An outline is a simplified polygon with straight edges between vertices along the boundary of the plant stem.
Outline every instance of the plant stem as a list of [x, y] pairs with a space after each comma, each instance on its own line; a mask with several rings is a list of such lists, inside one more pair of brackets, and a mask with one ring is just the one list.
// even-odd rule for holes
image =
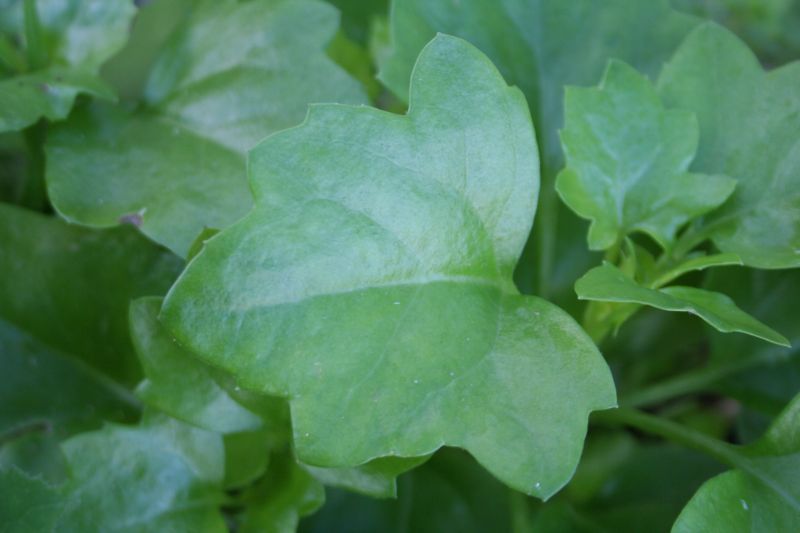
[[636, 409], [621, 407], [621, 408], [592, 413], [592, 422], [609, 426], [615, 426], [624, 425], [638, 429], [646, 433], [658, 436], [670, 441], [706, 454], [725, 464], [736, 466], [741, 462], [741, 458], [735, 446], [718, 440], [709, 436], [666, 419], [645, 413]]
[[46, 52], [44, 44], [43, 34], [35, 0], [24, 0], [24, 26], [26, 46], [26, 50], [29, 66], [33, 70], [43, 67], [46, 63]]
[[640, 407], [652, 405], [677, 397], [705, 390], [714, 384], [725, 378], [747, 369], [762, 365], [774, 359], [774, 354], [769, 352], [763, 352], [755, 356], [695, 370], [665, 381], [644, 388], [621, 397], [620, 404], [627, 407]]

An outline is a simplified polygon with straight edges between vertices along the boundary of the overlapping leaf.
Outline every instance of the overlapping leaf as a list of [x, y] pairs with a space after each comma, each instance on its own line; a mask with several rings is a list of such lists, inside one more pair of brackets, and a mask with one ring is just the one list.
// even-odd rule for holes
[[695, 314], [720, 331], [745, 333], [782, 346], [789, 346], [789, 342], [786, 338], [738, 308], [732, 300], [723, 294], [691, 287], [677, 286], [655, 289], [640, 285], [620, 270], [608, 263], [591, 270], [576, 282], [576, 293], [580, 299], [611, 302], [632, 303], [646, 305], [669, 311], [680, 311]]
[[733, 457], [735, 469], [722, 474], [705, 483], [683, 510], [672, 530], [677, 533], [697, 531], [726, 532], [796, 531], [800, 526], [800, 475], [800, 396], [797, 396], [759, 441], [736, 452]]
[[691, 219], [707, 212], [723, 203], [732, 192], [736, 182], [727, 177], [692, 174], [687, 170], [697, 148], [699, 134], [696, 120], [692, 113], [678, 110], [665, 110], [652, 84], [630, 67], [614, 60], [608, 68], [599, 87], [590, 89], [568, 88], [565, 99], [565, 129], [560, 133], [568, 166], [558, 176], [556, 187], [563, 201], [579, 215], [592, 221], [588, 235], [590, 249], [601, 250], [620, 244], [623, 237], [635, 230], [651, 235], [663, 248], [669, 246], [679, 228]]
[[[0, 4], [0, 38], [6, 49], [4, 56], [13, 75], [0, 80], [0, 132], [17, 130], [27, 127], [42, 117], [53, 120], [66, 118], [79, 92], [106, 98], [113, 98], [113, 92], [97, 75], [100, 66], [124, 44], [129, 23], [135, 12], [134, 4], [127, 0], [39, 0], [32, 2], [21, 0], [3, 0]], [[24, 43], [24, 49], [16, 50], [11, 42]]]
[[623, 60], [646, 74], [653, 75], [698, 20], [672, 10], [667, 0], [499, 0], [495, 2], [480, 0], [463, 0], [456, 3], [443, 0], [395, 0], [391, 14], [393, 52], [382, 66], [380, 77], [395, 94], [407, 97], [407, 83], [418, 51], [438, 31], [465, 38], [489, 56], [509, 82], [520, 87], [526, 96], [537, 128], [542, 151], [543, 187], [534, 233], [517, 272], [517, 280], [524, 293], [534, 290], [545, 298], [554, 295], [563, 306], [574, 303], [571, 289], [576, 278], [596, 262], [579, 241], [586, 228], [569, 211], [560, 207], [553, 186], [555, 175], [562, 168], [563, 158], [557, 132], [563, 122], [563, 93], [565, 85], [593, 85], [600, 78], [608, 60], [612, 58]]
[[146, 85], [144, 107], [135, 113], [99, 105], [82, 112], [53, 132], [47, 146], [48, 162], [47, 175], [49, 195], [56, 209], [67, 219], [93, 226], [112, 226], [124, 221], [134, 223], [147, 235], [184, 257], [196, 235], [205, 227], [224, 228], [247, 212], [252, 203], [245, 179], [244, 152], [270, 133], [300, 123], [309, 102], [330, 101], [356, 104], [365, 101], [362, 88], [324, 55], [324, 48], [335, 32], [339, 16], [332, 7], [313, 0], [285, 0], [273, 2], [241, 2], [229, 0], [199, 2], [157, 59]]
[[669, 106], [694, 111], [698, 116], [700, 127], [700, 142], [697, 156], [691, 168], [698, 172], [720, 172], [737, 180], [737, 187], [730, 200], [706, 219], [700, 234], [711, 238], [721, 250], [738, 254], [746, 265], [761, 268], [786, 268], [800, 266], [800, 174], [797, 169], [800, 164], [800, 96], [796, 90], [800, 82], [800, 62], [766, 73], [750, 50], [730, 32], [713, 24], [706, 24], [693, 32], [665, 67], [659, 79], [660, 94]]
[[0, 471], [0, 490], [5, 496], [24, 488], [32, 499], [5, 498], [0, 510], [0, 522], [11, 525], [12, 531], [48, 530], [63, 532], [108, 531], [197, 531], [220, 532], [227, 531], [218, 507], [222, 501], [223, 454], [222, 441], [219, 436], [161, 416], [151, 415], [138, 427], [110, 425], [103, 429], [73, 437], [62, 445], [72, 474], [64, 485], [52, 486], [14, 470]]
[[243, 220], [209, 240], [164, 301], [161, 319], [179, 341], [208, 361], [233, 373], [244, 387], [290, 399], [295, 447], [300, 460], [316, 466], [355, 466], [381, 456], [413, 457], [428, 454], [443, 445], [464, 447], [499, 478], [515, 488], [547, 498], [568, 480], [579, 457], [588, 411], [614, 405], [613, 385], [607, 368], [592, 343], [568, 315], [540, 298], [520, 296], [510, 279], [534, 215], [539, 160], [524, 98], [518, 90], [508, 88], [486, 57], [462, 40], [440, 35], [423, 51], [415, 68], [409, 115], [402, 117], [371, 109], [334, 105], [313, 106], [304, 125], [271, 137], [252, 152], [249, 164], [257, 207]]

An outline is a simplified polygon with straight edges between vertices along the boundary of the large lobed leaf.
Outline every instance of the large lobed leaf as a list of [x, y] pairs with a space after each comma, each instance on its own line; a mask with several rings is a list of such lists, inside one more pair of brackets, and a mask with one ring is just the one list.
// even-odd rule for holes
[[704, 221], [703, 234], [709, 236], [721, 250], [738, 254], [746, 265], [761, 268], [787, 268], [800, 266], [800, 174], [796, 171], [800, 163], [800, 97], [796, 91], [800, 81], [800, 62], [766, 73], [748, 47], [727, 30], [710, 23], [698, 28], [689, 36], [664, 69], [659, 79], [660, 94], [668, 106], [694, 111], [700, 123], [700, 142], [697, 156], [691, 168], [698, 172], [720, 172], [737, 180], [736, 190], [728, 202]]
[[245, 178], [245, 151], [269, 134], [301, 122], [309, 102], [330, 101], [355, 104], [366, 101], [362, 88], [325, 55], [325, 47], [337, 29], [338, 15], [333, 7], [314, 0], [285, 0], [269, 2], [208, 1], [198, 2], [160, 54], [149, 76], [142, 108], [135, 112], [99, 105], [81, 111], [67, 123], [53, 131], [47, 143], [47, 178], [49, 195], [57, 211], [67, 219], [99, 228], [132, 221], [148, 236], [185, 257], [193, 240], [205, 227], [224, 228], [249, 211], [252, 202]]
[[320, 466], [354, 466], [382, 456], [413, 457], [429, 454], [443, 445], [464, 447], [501, 480], [518, 489], [547, 499], [570, 478], [579, 457], [589, 411], [615, 405], [612, 376], [591, 341], [565, 312], [539, 298], [518, 295], [511, 278], [534, 214], [539, 160], [523, 94], [507, 86], [485, 56], [459, 39], [440, 35], [423, 50], [413, 73], [409, 115], [402, 117], [372, 109], [333, 105], [313, 106], [304, 125], [271, 137], [252, 152], [249, 166], [257, 207], [242, 220], [208, 241], [167, 296], [161, 318], [179, 341], [211, 363], [232, 372], [244, 387], [290, 399], [296, 453], [301, 461]]

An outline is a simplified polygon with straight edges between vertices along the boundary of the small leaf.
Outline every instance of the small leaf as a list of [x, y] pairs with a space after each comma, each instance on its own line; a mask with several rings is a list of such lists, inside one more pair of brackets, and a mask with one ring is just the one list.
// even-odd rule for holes
[[793, 531], [800, 529], [800, 486], [797, 482], [800, 472], [800, 394], [789, 405], [761, 439], [753, 444], [739, 449], [732, 456], [736, 468], [711, 479], [703, 485], [685, 507], [675, 524], [672, 531], [676, 533], [700, 531], [740, 532]]
[[764, 72], [758, 60], [743, 43], [727, 30], [709, 23], [693, 31], [664, 69], [659, 80], [660, 95], [669, 106], [696, 112], [701, 132], [698, 154], [691, 168], [698, 172], [723, 173], [739, 181], [729, 202], [704, 220], [702, 234], [711, 238], [722, 251], [738, 254], [746, 265], [759, 268], [788, 268], [800, 266], [800, 174], [796, 171], [800, 163], [800, 96], [796, 90], [800, 83], [800, 62], [793, 63], [768, 73]]
[[485, 56], [460, 39], [439, 35], [420, 56], [412, 83], [412, 104], [406, 117], [366, 108], [337, 105], [313, 106], [303, 125], [271, 137], [252, 152], [249, 164], [257, 207], [248, 216], [209, 241], [165, 299], [161, 317], [180, 342], [205, 359], [232, 373], [246, 388], [290, 399], [296, 453], [300, 461], [314, 466], [353, 467], [380, 457], [419, 457], [444, 445], [464, 447], [501, 480], [518, 489], [547, 499], [569, 479], [579, 458], [588, 411], [610, 407], [616, 402], [610, 372], [594, 345], [567, 314], [540, 298], [521, 296], [512, 283], [512, 272], [524, 244], [534, 212], [539, 172], [535, 141], [522, 93], [507, 86]]
[[565, 98], [565, 127], [561, 136], [568, 167], [558, 175], [556, 187], [563, 201], [580, 216], [592, 220], [588, 238], [590, 250], [602, 250], [618, 244], [622, 238], [635, 230], [649, 235], [665, 249], [671, 244], [678, 229], [688, 221], [715, 208], [724, 202], [732, 192], [736, 182], [727, 177], [692, 174], [687, 170], [697, 148], [698, 129], [695, 117], [689, 112], [664, 109], [654, 87], [649, 80], [624, 63], [611, 61], [599, 87], [588, 89], [568, 87]]
[[133, 112], [98, 105], [82, 111], [50, 134], [46, 148], [48, 193], [56, 210], [68, 220], [95, 227], [115, 226], [128, 214], [139, 213], [141, 232], [185, 258], [196, 236], [206, 227], [224, 228], [243, 216], [253, 205], [245, 178], [245, 152], [267, 135], [300, 122], [310, 102], [329, 101], [359, 103], [367, 101], [361, 87], [325, 55], [325, 47], [336, 31], [337, 14], [331, 6], [312, 0], [277, 2], [239, 2], [235, 0], [207, 0], [197, 3], [156, 60], [147, 84], [144, 109]]
[[160, 325], [157, 318], [161, 305], [161, 297], [148, 297], [132, 301], [130, 309], [131, 332], [146, 378], [138, 387], [136, 393], [147, 404], [174, 417], [200, 427], [221, 433], [232, 433], [261, 427], [261, 418], [238, 403], [213, 379], [212, 370], [190, 353], [182, 349]]
[[575, 289], [579, 299], [612, 302], [636, 303], [670, 311], [688, 312], [698, 316], [720, 331], [745, 333], [782, 346], [790, 346], [786, 338], [739, 309], [731, 299], [723, 294], [690, 287], [673, 286], [657, 290], [641, 286], [612, 265], [607, 263], [591, 270], [576, 282]]
[[13, 42], [26, 42], [33, 64], [27, 65], [31, 70], [0, 81], [0, 132], [19, 130], [35, 123], [41, 116], [52, 121], [66, 118], [79, 92], [107, 99], [114, 99], [114, 93], [98, 75], [99, 67], [125, 44], [128, 28], [135, 11], [134, 5], [129, 0], [110, 0], [99, 2], [89, 2], [81, 0], [47, 1], [10, 0], [4, 3], [0, 31], [0, 40], [6, 38]]
[[741, 259], [737, 254], [727, 253], [707, 255], [700, 255], [689, 257], [684, 261], [673, 267], [650, 282], [650, 286], [654, 288], [658, 288], [690, 272], [699, 271], [714, 267], [727, 266], [740, 266], [743, 264]]

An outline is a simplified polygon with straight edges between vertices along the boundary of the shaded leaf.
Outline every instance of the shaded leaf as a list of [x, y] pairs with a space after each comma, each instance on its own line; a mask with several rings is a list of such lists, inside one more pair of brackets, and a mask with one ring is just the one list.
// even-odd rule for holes
[[678, 229], [688, 221], [713, 209], [723, 203], [734, 189], [736, 181], [726, 177], [691, 174], [687, 170], [697, 148], [698, 129], [695, 117], [689, 112], [664, 109], [654, 87], [649, 80], [624, 63], [611, 61], [598, 88], [568, 88], [565, 97], [565, 129], [560, 133], [568, 166], [558, 176], [556, 187], [563, 201], [580, 216], [592, 220], [588, 237], [590, 249], [601, 250], [619, 244], [623, 237], [634, 231], [640, 231], [649, 235], [665, 249], [671, 244]]
[[121, 228], [111, 231], [96, 231], [69, 225], [57, 219], [10, 206], [0, 204], [0, 299], [0, 317], [54, 350], [81, 360], [110, 377], [125, 384], [134, 384], [140, 373], [128, 331], [128, 306], [131, 299], [144, 295], [163, 294], [182, 267], [182, 262], [172, 254], [160, 249], [128, 228]]
[[362, 88], [325, 55], [324, 48], [336, 32], [338, 17], [334, 8], [314, 0], [288, 0], [273, 2], [206, 1], [198, 2], [155, 61], [146, 86], [143, 109], [131, 112], [99, 105], [83, 111], [72, 120], [52, 132], [47, 144], [47, 177], [49, 194], [55, 208], [67, 219], [95, 227], [113, 226], [137, 214], [141, 231], [185, 258], [197, 234], [205, 227], [225, 228], [249, 210], [252, 202], [245, 178], [245, 152], [265, 136], [301, 121], [309, 102], [326, 101], [357, 103], [365, 101]]
[[800, 476], [800, 394], [790, 404], [759, 441], [738, 450], [734, 457], [737, 468], [713, 478], [703, 485], [684, 509], [673, 527], [674, 532], [694, 531], [727, 532], [796, 531], [800, 526], [800, 485], [796, 482]]
[[534, 213], [538, 168], [533, 133], [522, 94], [508, 87], [486, 57], [461, 40], [440, 35], [423, 51], [414, 73], [411, 113], [403, 117], [362, 107], [314, 106], [303, 126], [272, 136], [253, 152], [249, 164], [257, 207], [246, 218], [209, 241], [165, 299], [161, 317], [178, 339], [207, 360], [233, 373], [244, 387], [290, 399], [296, 456], [314, 466], [351, 467], [382, 456], [415, 457], [429, 454], [443, 445], [464, 447], [497, 476], [516, 489], [547, 498], [568, 480], [579, 457], [588, 411], [610, 407], [615, 401], [611, 375], [593, 344], [567, 314], [540, 298], [520, 296], [510, 279]]
[[800, 83], [800, 62], [766, 73], [748, 47], [725, 29], [709, 23], [692, 32], [664, 69], [659, 80], [660, 93], [668, 106], [695, 111], [700, 123], [700, 146], [691, 170], [698, 172], [719, 172], [738, 180], [736, 190], [729, 201], [705, 220], [699, 235], [711, 238], [722, 251], [738, 254], [746, 265], [761, 268], [786, 268], [800, 266], [800, 175], [796, 170], [800, 164], [800, 97], [795, 89]]
[[635, 303], [650, 306], [669, 311], [689, 312], [698, 316], [720, 331], [745, 333], [782, 346], [789, 346], [789, 342], [786, 338], [738, 308], [730, 298], [723, 294], [690, 287], [673, 286], [657, 290], [639, 285], [611, 264], [607, 263], [591, 270], [576, 282], [575, 290], [580, 299], [613, 302]]

